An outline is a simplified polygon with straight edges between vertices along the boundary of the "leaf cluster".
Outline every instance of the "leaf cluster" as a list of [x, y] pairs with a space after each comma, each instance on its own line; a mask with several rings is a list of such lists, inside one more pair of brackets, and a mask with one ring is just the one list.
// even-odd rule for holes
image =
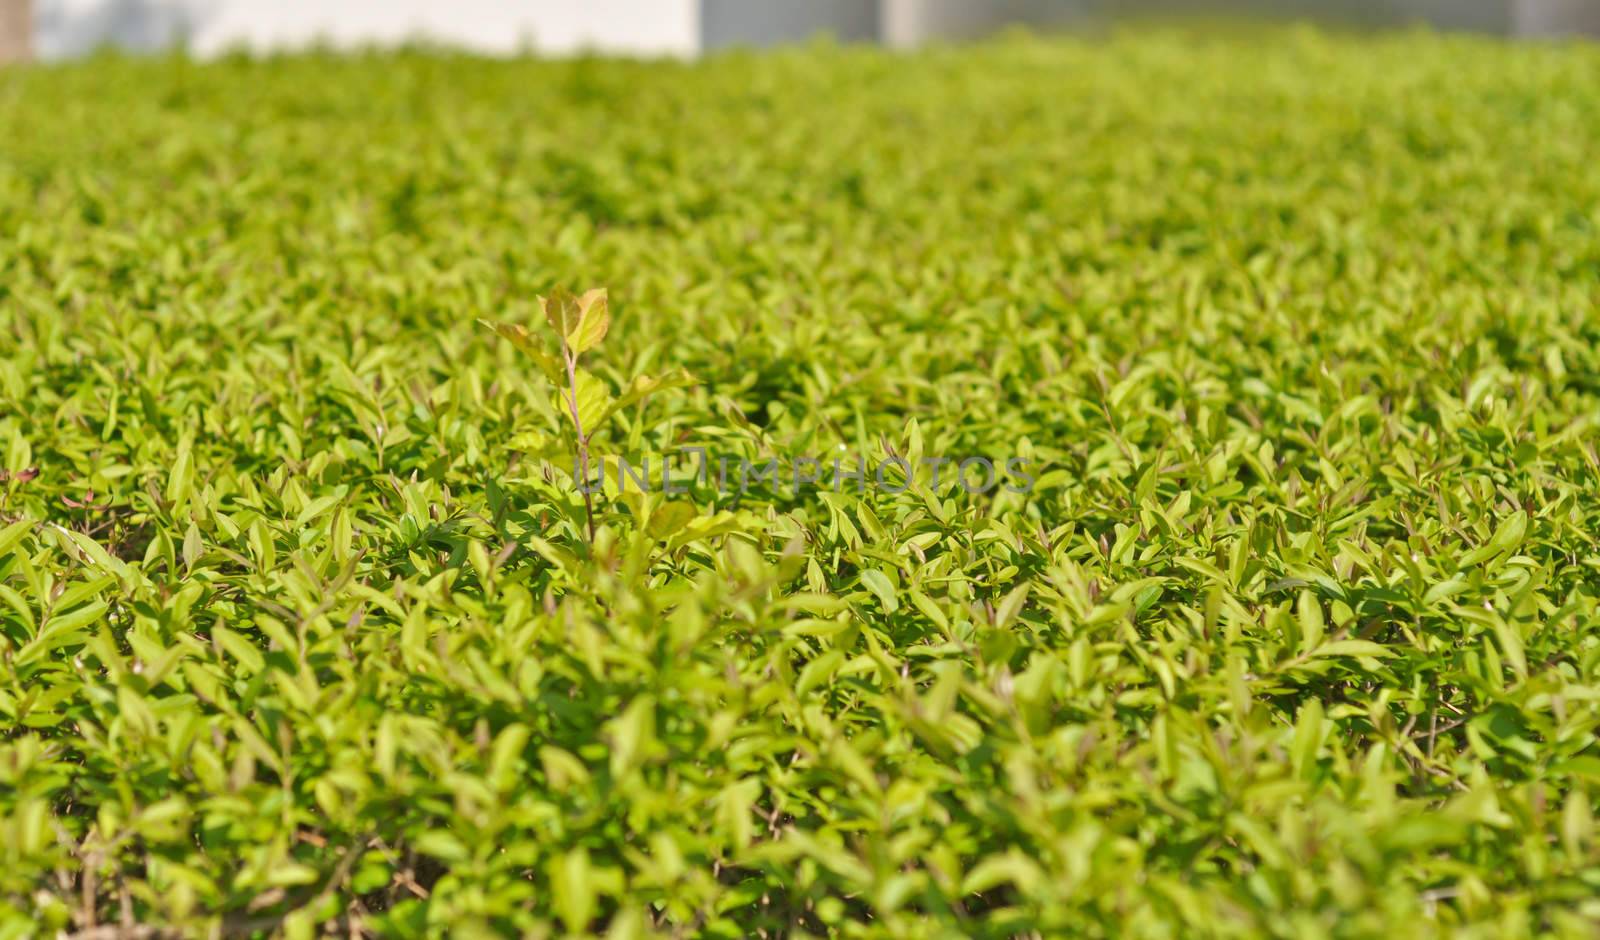
[[[1023, 37], [905, 54], [827, 46], [681, 62], [481, 60], [429, 51], [342, 57], [118, 59], [0, 73], [0, 935], [211, 934], [856, 936], [1591, 937], [1599, 916], [1600, 422], [1600, 51], [1580, 44], [1518, 45], [1415, 33], [1343, 38], [1294, 29], [1218, 36], [1144, 30], [1088, 41]], [[697, 446], [732, 459], [1026, 457], [1032, 491], [968, 494], [951, 478], [807, 493], [579, 493], [573, 478], [580, 443], [595, 464]]]

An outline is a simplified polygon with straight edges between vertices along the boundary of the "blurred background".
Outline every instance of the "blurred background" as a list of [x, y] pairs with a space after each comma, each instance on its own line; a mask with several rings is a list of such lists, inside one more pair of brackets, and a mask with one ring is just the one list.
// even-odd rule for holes
[[259, 50], [297, 47], [319, 42], [338, 46], [381, 45], [421, 38], [492, 54], [533, 50], [553, 54], [590, 50], [637, 55], [689, 55], [731, 46], [784, 44], [828, 33], [841, 40], [908, 46], [932, 40], [969, 38], [1013, 24], [1050, 28], [1083, 28], [1131, 17], [1233, 16], [1320, 21], [1366, 28], [1423, 23], [1440, 28], [1517, 36], [1600, 35], [1600, 0], [0, 0], [0, 60], [72, 58], [108, 45], [145, 53], [183, 45], [202, 57], [241, 47]]

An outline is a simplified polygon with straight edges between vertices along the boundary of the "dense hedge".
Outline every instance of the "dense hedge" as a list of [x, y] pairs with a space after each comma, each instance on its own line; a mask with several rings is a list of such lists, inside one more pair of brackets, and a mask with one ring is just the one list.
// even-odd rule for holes
[[[1286, 31], [1222, 37], [1150, 32], [1086, 41], [1009, 39], [906, 56], [825, 46], [683, 63], [484, 61], [435, 52], [211, 62], [113, 59], [0, 73], [0, 937], [69, 932], [488, 934], [1227, 936], [1594, 936], [1598, 897], [1600, 469], [1600, 49], [1407, 35], [1350, 38]], [[714, 458], [908, 460], [912, 486], [730, 487], [693, 479], [682, 496], [597, 494], [591, 543], [561, 405], [537, 365], [475, 320], [523, 322], [547, 343], [535, 295], [606, 286], [611, 334], [585, 357], [598, 395], [681, 368], [694, 380], [624, 407], [589, 443], [599, 467], [702, 447]], [[927, 458], [1026, 459], [1029, 492], [972, 492]]]

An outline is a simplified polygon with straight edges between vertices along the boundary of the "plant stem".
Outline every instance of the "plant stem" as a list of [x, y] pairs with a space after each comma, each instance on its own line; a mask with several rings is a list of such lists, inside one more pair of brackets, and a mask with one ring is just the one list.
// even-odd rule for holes
[[582, 425], [577, 402], [578, 393], [576, 375], [577, 356], [563, 337], [562, 342], [562, 350], [569, 382], [569, 406], [575, 429], [581, 482], [579, 488], [584, 500], [589, 545], [592, 549], [595, 539], [594, 518], [591, 495], [588, 488], [588, 461], [587, 438]]

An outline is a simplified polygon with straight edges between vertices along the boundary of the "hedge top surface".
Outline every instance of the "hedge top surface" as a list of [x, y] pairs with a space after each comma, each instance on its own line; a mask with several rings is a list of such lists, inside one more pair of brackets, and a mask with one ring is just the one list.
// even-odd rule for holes
[[[1091, 42], [1018, 38], [907, 55], [823, 46], [686, 63], [485, 61], [433, 52], [216, 61], [113, 59], [0, 73], [0, 937], [132, 923], [184, 933], [689, 934], [1588, 937], [1600, 916], [1598, 547], [1600, 391], [1600, 49], [1404, 35], [1351, 38], [1282, 31], [1227, 37], [1144, 31]], [[550, 377], [476, 320], [523, 324], [548, 343], [535, 296], [605, 286], [610, 330], [584, 357], [589, 393], [625, 399], [636, 375], [679, 376], [620, 408], [587, 442], [601, 467], [698, 448], [740, 464], [810, 457], [914, 465], [911, 486], [725, 489], [697, 480], [684, 495], [595, 493], [593, 539], [572, 476], [574, 435]], [[1028, 462], [1030, 491], [973, 493], [926, 461], [975, 455]]]

